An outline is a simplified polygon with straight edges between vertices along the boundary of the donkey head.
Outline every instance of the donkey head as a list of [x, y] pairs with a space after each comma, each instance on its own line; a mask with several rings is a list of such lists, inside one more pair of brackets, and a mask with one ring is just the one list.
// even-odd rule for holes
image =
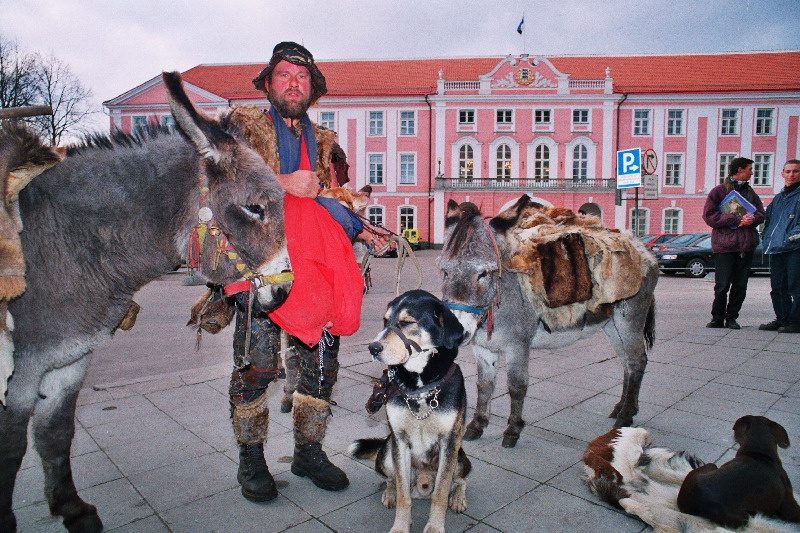
[[290, 265], [284, 232], [283, 205], [283, 192], [274, 173], [256, 152], [221, 129], [218, 123], [198, 111], [185, 94], [179, 73], [163, 73], [163, 79], [168, 93], [171, 110], [178, 129], [194, 146], [201, 156], [198, 188], [208, 186], [198, 205], [200, 222], [208, 222], [208, 234], [204, 236], [200, 254], [200, 267], [204, 275], [215, 284], [227, 284], [252, 274], [259, 302], [267, 311], [275, 308], [285, 300], [291, 287]]

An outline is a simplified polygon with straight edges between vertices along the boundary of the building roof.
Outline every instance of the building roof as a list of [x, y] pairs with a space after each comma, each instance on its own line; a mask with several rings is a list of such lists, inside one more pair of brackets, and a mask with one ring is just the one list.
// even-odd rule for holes
[[[546, 56], [553, 66], [573, 80], [603, 80], [606, 76], [606, 68], [610, 68], [614, 93], [648, 94], [800, 91], [800, 51], [777, 51], [773, 52], [740, 52], [736, 53], [617, 56]], [[489, 73], [507, 57], [490, 57], [327, 61], [318, 61], [318, 65], [327, 78], [328, 97], [422, 96], [435, 93], [440, 70], [445, 81], [478, 81], [480, 76]], [[182, 73], [185, 81], [227, 100], [261, 99], [264, 95], [254, 88], [251, 81], [264, 68], [264, 63], [241, 63], [237, 64], [202, 64]]]

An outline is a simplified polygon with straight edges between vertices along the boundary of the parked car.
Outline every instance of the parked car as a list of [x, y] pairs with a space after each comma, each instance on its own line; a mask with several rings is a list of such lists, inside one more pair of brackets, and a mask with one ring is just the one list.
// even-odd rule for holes
[[[713, 255], [711, 247], [711, 236], [707, 235], [688, 246], [672, 248], [666, 248], [655, 252], [660, 270], [666, 274], [672, 274], [683, 272], [688, 276], [697, 278], [702, 277], [714, 270]], [[770, 273], [770, 257], [763, 253], [763, 248], [760, 242], [754, 252], [753, 262], [750, 273]]]
[[672, 233], [660, 233], [656, 234], [651, 234], [638, 237], [645, 245], [649, 249], [655, 245], [659, 245], [673, 238], [678, 236], [678, 234]]
[[684, 234], [681, 234], [658, 245], [653, 245], [650, 249], [654, 252], [667, 248], [674, 248], [688, 246], [705, 237], [710, 235], [710, 233], [688, 233]]

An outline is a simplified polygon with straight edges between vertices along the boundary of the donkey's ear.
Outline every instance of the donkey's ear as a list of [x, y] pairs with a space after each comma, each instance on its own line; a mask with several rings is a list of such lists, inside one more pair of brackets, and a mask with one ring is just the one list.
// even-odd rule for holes
[[447, 205], [447, 209], [445, 221], [445, 227], [448, 227], [456, 223], [460, 218], [462, 212], [458, 204], [453, 199], [450, 199]]
[[180, 74], [176, 72], [163, 72], [162, 76], [168, 95], [170, 108], [178, 129], [195, 147], [200, 155], [216, 163], [220, 162], [222, 155], [220, 148], [234, 142], [233, 138], [222, 130], [217, 123], [198, 110], [189, 99], [184, 89]]
[[527, 194], [523, 194], [513, 205], [500, 213], [490, 221], [490, 224], [495, 231], [499, 233], [504, 233], [509, 229], [515, 226], [519, 220], [521, 215], [525, 208], [530, 206], [532, 202], [530, 198]]

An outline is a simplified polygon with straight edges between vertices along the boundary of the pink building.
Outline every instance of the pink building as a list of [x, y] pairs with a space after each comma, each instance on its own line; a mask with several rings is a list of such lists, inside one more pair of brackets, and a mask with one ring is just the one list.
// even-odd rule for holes
[[[740, 155], [755, 160], [752, 184], [766, 205], [784, 184], [779, 172], [785, 160], [800, 157], [800, 51], [652, 56], [598, 56], [455, 58], [318, 62], [330, 90], [309, 112], [311, 119], [336, 131], [349, 160], [352, 189], [371, 184], [375, 190], [368, 210], [369, 218], [397, 232], [404, 228], [418, 228], [423, 241], [441, 245], [447, 200], [473, 201], [487, 214], [494, 214], [524, 193], [543, 203], [600, 214], [608, 227], [631, 228], [635, 218], [639, 233], [706, 231], [701, 215], [706, 193], [724, 177], [727, 162]], [[230, 105], [268, 106], [266, 99], [250, 82], [264, 66], [259, 64], [199, 65], [182, 74], [190, 97], [211, 115]], [[110, 114], [112, 129], [128, 131], [152, 121], [171, 122], [160, 76], [104, 103]], [[657, 199], [645, 199], [640, 188], [638, 217], [634, 217], [634, 192], [616, 193], [616, 151], [630, 148], [653, 149], [657, 158]]]

